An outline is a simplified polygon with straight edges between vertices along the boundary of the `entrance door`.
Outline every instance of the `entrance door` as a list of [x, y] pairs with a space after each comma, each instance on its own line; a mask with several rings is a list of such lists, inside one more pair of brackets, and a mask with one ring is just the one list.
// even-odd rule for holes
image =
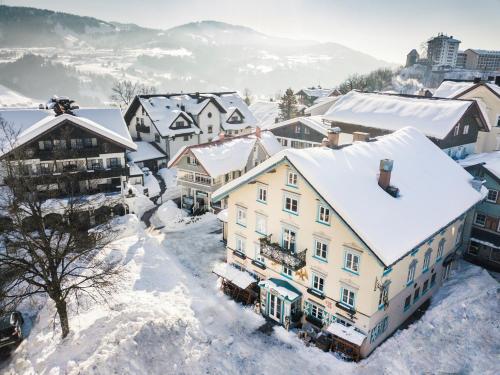
[[275, 320], [281, 323], [281, 313], [282, 303], [281, 299], [278, 296], [271, 294], [270, 295], [269, 316]]

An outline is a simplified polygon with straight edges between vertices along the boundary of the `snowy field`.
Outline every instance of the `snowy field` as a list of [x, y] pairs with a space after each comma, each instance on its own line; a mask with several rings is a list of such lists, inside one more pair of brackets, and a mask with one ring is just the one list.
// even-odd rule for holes
[[230, 300], [218, 290], [216, 277], [211, 271], [215, 263], [223, 261], [225, 251], [221, 240], [221, 227], [215, 216], [208, 214], [198, 221], [183, 221], [161, 231], [148, 229], [130, 214], [123, 224], [123, 237], [113, 244], [106, 255], [109, 260], [123, 264], [125, 272], [113, 298], [102, 305], [92, 304], [71, 315], [72, 333], [61, 343], [57, 326], [53, 332], [54, 307], [49, 304], [42, 308], [27, 339], [20, 345], [9, 360], [0, 365], [0, 373], [13, 374], [285, 374], [321, 373], [392, 374], [436, 373], [489, 374], [500, 373], [497, 359], [500, 340], [498, 284], [485, 270], [462, 262], [451, 278], [435, 297], [430, 308], [421, 320], [390, 338], [367, 359], [357, 364], [344, 362], [313, 347], [306, 347], [292, 334], [278, 326], [270, 336], [255, 330], [265, 322], [262, 317]]

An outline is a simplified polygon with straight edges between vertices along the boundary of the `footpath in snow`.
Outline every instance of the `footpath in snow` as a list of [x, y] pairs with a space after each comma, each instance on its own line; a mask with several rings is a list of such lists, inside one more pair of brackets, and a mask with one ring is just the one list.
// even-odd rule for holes
[[216, 263], [223, 261], [225, 250], [221, 242], [220, 225], [214, 215], [208, 214], [196, 221], [181, 220], [160, 231], [147, 229], [132, 215], [127, 216], [123, 238], [115, 242], [106, 255], [110, 261], [118, 261], [125, 267], [125, 274], [112, 299], [101, 305], [90, 304], [71, 317], [72, 333], [61, 343], [58, 331], [53, 332], [52, 317], [55, 309], [49, 304], [43, 307], [29, 336], [13, 354], [9, 362], [0, 365], [0, 372], [8, 374], [270, 374], [336, 373], [377, 374], [454, 373], [495, 374], [495, 358], [500, 338], [499, 328], [498, 283], [483, 269], [463, 263], [437, 295], [422, 319], [389, 339], [366, 360], [356, 364], [344, 362], [313, 347], [307, 347], [293, 334], [277, 326], [269, 336], [255, 330], [265, 322], [262, 317], [230, 300], [218, 290], [216, 277], [211, 271]]

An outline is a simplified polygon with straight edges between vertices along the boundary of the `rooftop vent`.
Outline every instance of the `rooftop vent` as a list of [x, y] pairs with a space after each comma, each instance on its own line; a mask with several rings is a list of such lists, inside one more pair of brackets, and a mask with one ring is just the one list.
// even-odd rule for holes
[[476, 84], [481, 82], [481, 78], [479, 77], [474, 77], [473, 83], [474, 83]]
[[474, 178], [471, 182], [471, 184], [474, 189], [479, 192], [485, 181], [478, 178]]

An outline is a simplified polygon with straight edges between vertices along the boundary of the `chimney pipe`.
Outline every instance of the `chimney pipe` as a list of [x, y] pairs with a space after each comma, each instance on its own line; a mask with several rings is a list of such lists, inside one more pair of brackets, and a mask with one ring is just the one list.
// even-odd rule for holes
[[339, 145], [339, 140], [341, 129], [338, 127], [334, 127], [329, 129], [328, 128], [327, 135], [329, 146], [331, 148], [337, 148]]
[[481, 82], [481, 78], [479, 77], [474, 77], [473, 83], [474, 83], [476, 84]]
[[389, 159], [382, 159], [380, 162], [380, 166], [379, 168], [380, 172], [378, 181], [378, 185], [383, 189], [386, 190], [390, 186], [391, 174], [393, 167], [393, 160]]
[[219, 140], [224, 140], [225, 136], [225, 133], [224, 132], [220, 132], [219, 135]]
[[326, 138], [326, 137], [322, 139], [322, 144], [321, 142], [322, 147], [329, 147], [329, 143], [328, 138]]
[[370, 134], [365, 132], [353, 132], [353, 143], [356, 142], [366, 142], [369, 140]]
[[255, 130], [255, 134], [257, 138], [261, 138], [261, 129], [258, 125]]

